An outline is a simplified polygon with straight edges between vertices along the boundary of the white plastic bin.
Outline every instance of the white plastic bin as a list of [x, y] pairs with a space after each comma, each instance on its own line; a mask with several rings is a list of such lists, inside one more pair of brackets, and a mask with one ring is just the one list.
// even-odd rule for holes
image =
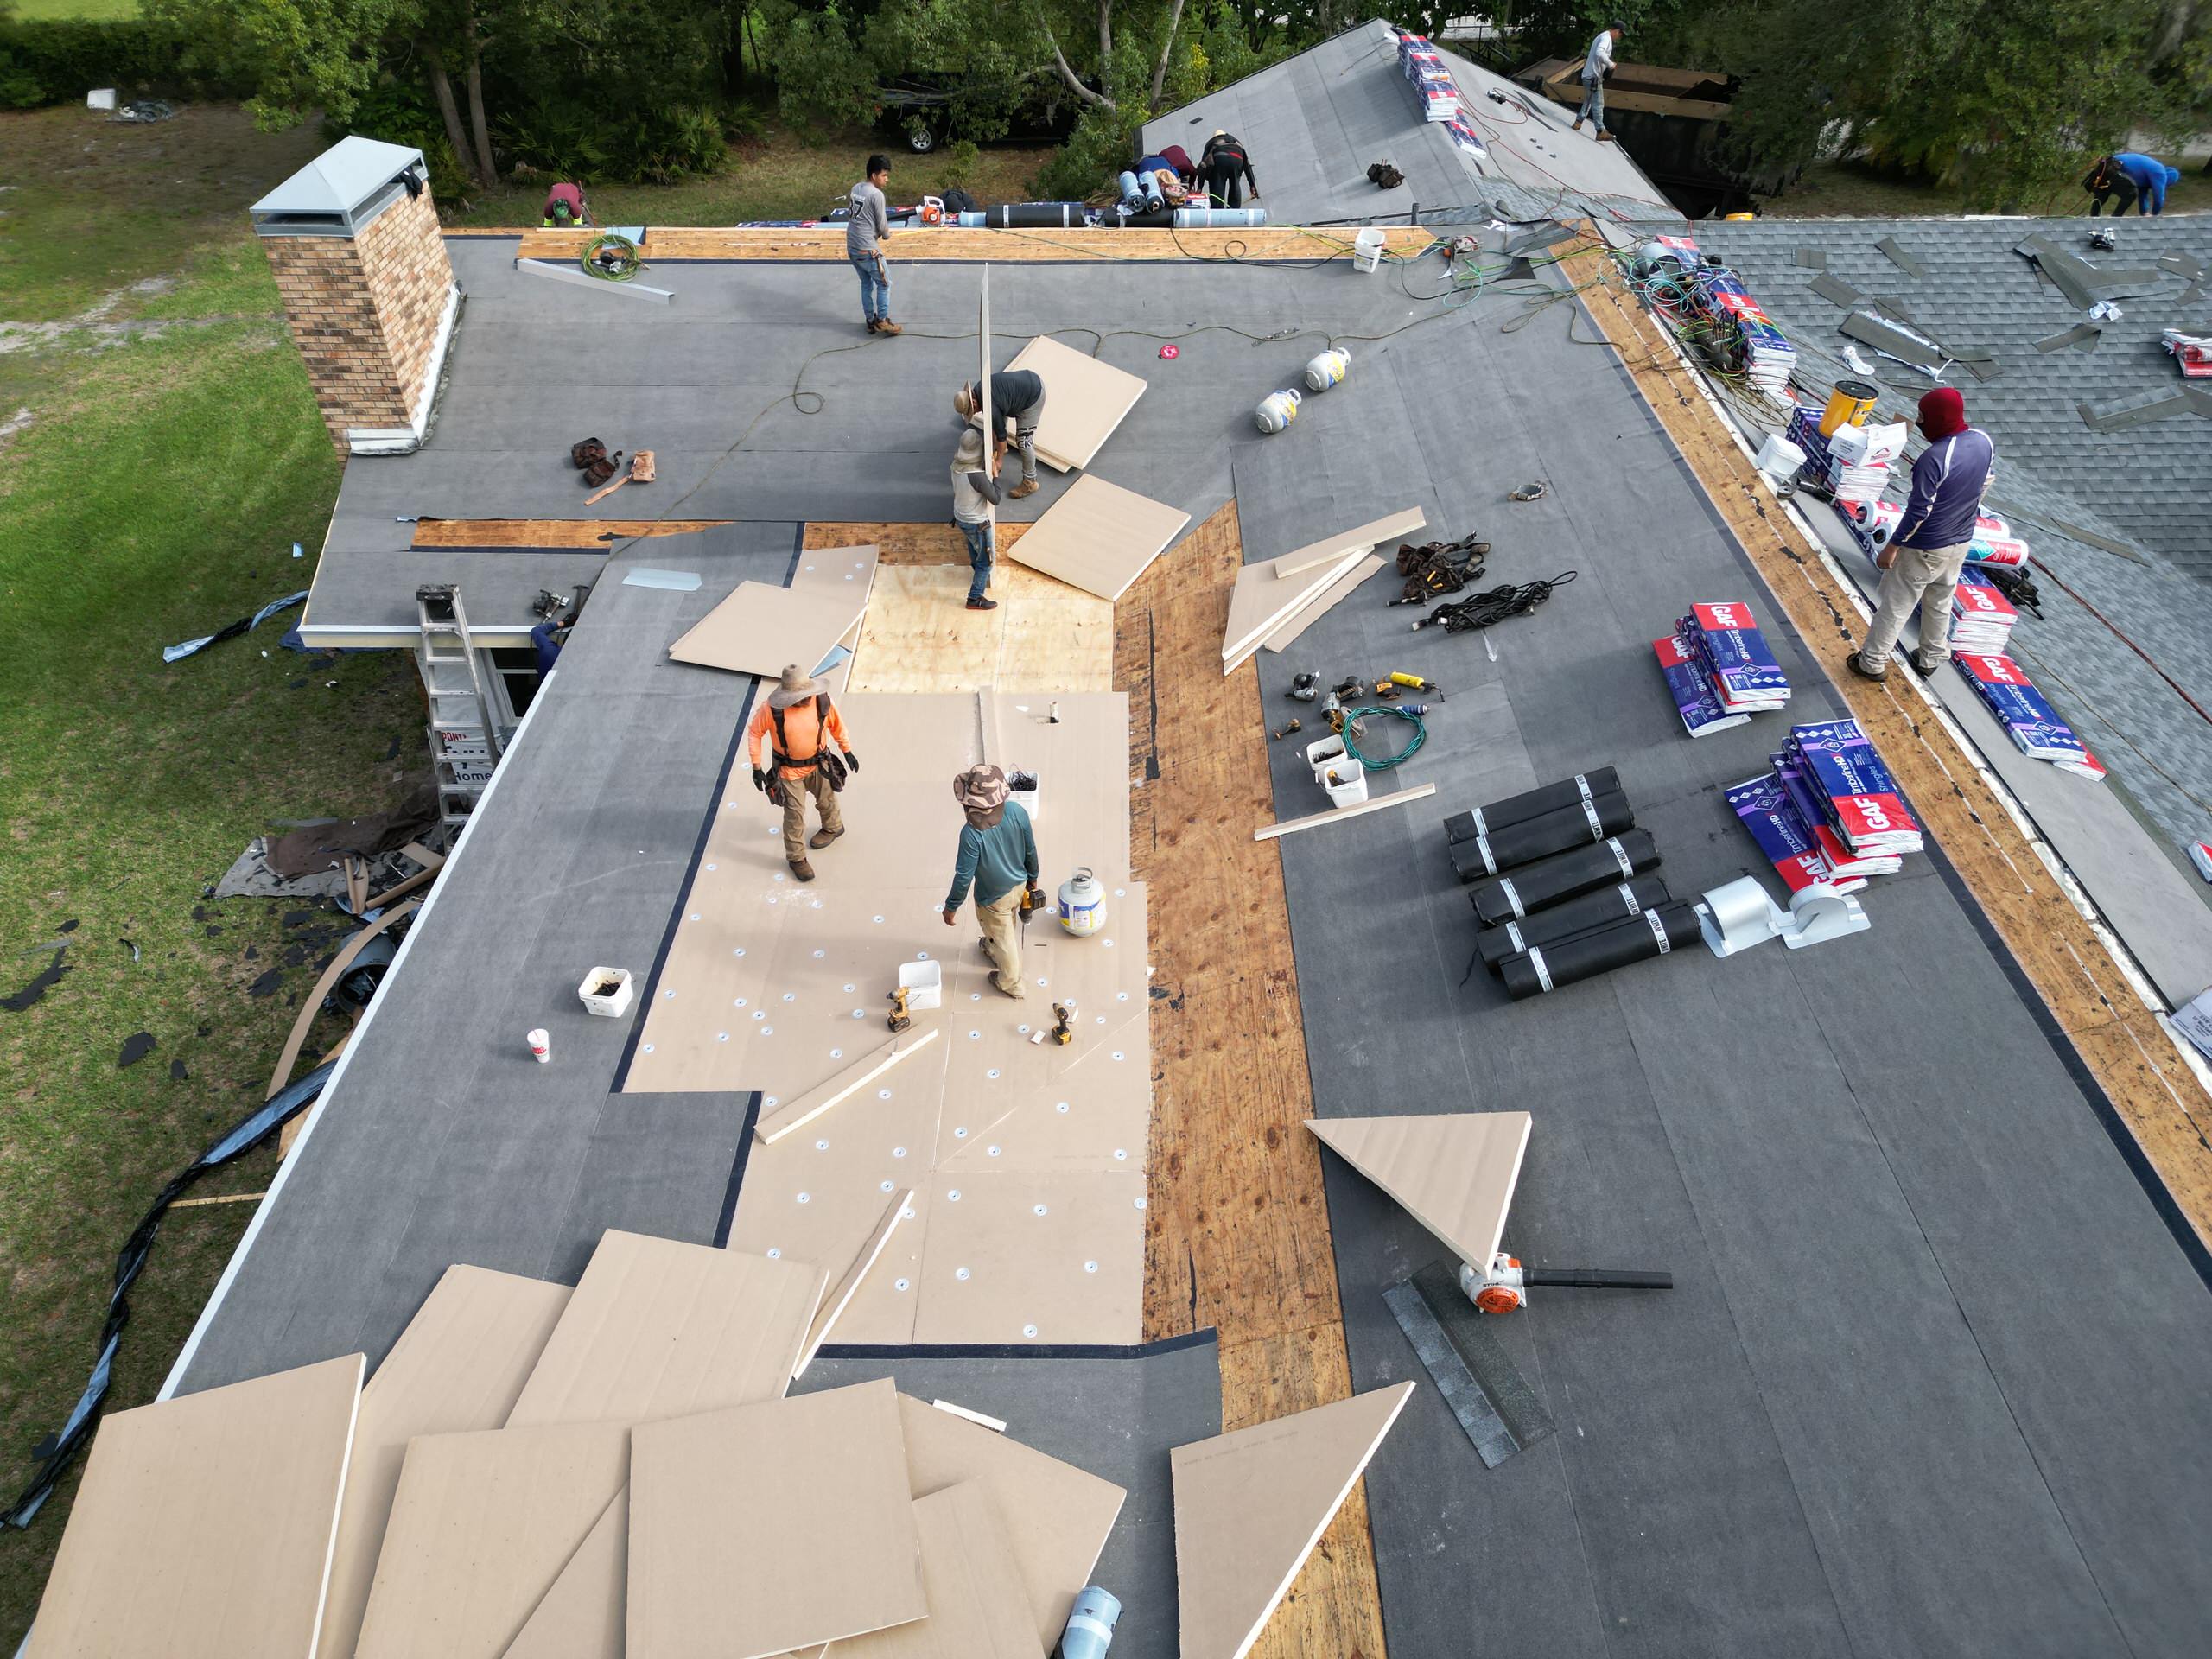
[[1014, 771], [1008, 773], [1008, 800], [1021, 804], [1033, 823], [1041, 823], [1041, 778], [1038, 773], [1027, 771]]
[[634, 983], [629, 971], [595, 965], [579, 985], [579, 995], [587, 1012], [602, 1017], [619, 1017], [627, 1012], [634, 997]]
[[901, 963], [899, 969], [899, 987], [908, 993], [907, 1007], [910, 1013], [936, 1009], [941, 1006], [943, 981], [943, 965], [934, 959]]
[[1348, 753], [1341, 735], [1332, 735], [1306, 746], [1306, 757], [1315, 781], [1325, 790], [1332, 806], [1343, 806], [1367, 800], [1370, 795], [1363, 763]]
[[1385, 250], [1386, 241], [1384, 232], [1378, 227], [1368, 227], [1358, 232], [1354, 238], [1353, 265], [1356, 270], [1363, 273], [1372, 273], [1379, 268]]

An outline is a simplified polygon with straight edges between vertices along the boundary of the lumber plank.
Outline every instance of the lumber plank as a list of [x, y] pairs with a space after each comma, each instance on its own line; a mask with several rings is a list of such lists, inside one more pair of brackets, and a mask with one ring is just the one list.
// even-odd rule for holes
[[718, 526], [727, 521], [681, 519], [423, 519], [415, 525], [411, 543], [413, 547], [509, 548], [605, 552], [616, 541], [686, 534]]
[[1223, 632], [1221, 652], [1224, 675], [1231, 672], [1257, 652], [1268, 634], [1302, 611], [1310, 601], [1336, 585], [1340, 577], [1357, 566], [1363, 556], [1358, 549], [1341, 553], [1333, 565], [1310, 570], [1287, 582], [1278, 580], [1273, 563], [1261, 563], [1245, 566], [1237, 573]]
[[894, 1038], [811, 1091], [760, 1119], [755, 1127], [755, 1136], [764, 1144], [772, 1144], [813, 1121], [892, 1068], [912, 1053], [937, 1039], [940, 1028], [931, 1025], [903, 1042]]
[[1277, 576], [1287, 578], [1322, 565], [1336, 563], [1347, 550], [1371, 551], [1384, 543], [1426, 527], [1425, 515], [1419, 509], [1408, 509], [1338, 533], [1274, 560]]
[[1370, 555], [1348, 570], [1277, 627], [1262, 642], [1262, 648], [1278, 653], [1287, 649], [1322, 615], [1383, 567], [1385, 561], [1378, 555]]
[[1436, 786], [1432, 783], [1387, 794], [1374, 796], [1364, 801], [1294, 819], [1268, 824], [1255, 831], [1255, 840], [1266, 840], [1330, 824], [1434, 795]]

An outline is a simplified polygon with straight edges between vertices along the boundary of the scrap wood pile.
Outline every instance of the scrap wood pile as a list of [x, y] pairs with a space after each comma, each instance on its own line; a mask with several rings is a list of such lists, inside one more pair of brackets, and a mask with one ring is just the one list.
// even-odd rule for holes
[[[33, 1652], [192, 1659], [289, 1655], [531, 1659], [545, 1655], [757, 1659], [820, 1647], [882, 1659], [1033, 1659], [1083, 1632], [1112, 1629], [1115, 1599], [1084, 1588], [1123, 1508], [1124, 1489], [1021, 1443], [1019, 1427], [901, 1395], [890, 1378], [795, 1395], [838, 1293], [819, 1267], [709, 1247], [609, 1231], [575, 1288], [461, 1265], [447, 1270], [372, 1377], [358, 1353], [114, 1414], [102, 1426], [38, 1616]], [[1173, 1451], [1181, 1651], [1192, 1659], [1233, 1659], [1249, 1647], [1412, 1391], [1407, 1382]]]

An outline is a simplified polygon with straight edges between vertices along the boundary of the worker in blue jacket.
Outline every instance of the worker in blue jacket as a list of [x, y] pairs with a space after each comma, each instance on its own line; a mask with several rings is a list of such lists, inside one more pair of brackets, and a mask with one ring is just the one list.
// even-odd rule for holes
[[1926, 677], [1950, 659], [1949, 631], [1953, 594], [1968, 556], [1983, 499], [1993, 473], [1993, 444], [1986, 434], [1967, 423], [1961, 392], [1941, 385], [1923, 395], [1919, 404], [1919, 426], [1928, 445], [1913, 465], [1910, 497], [1891, 540], [1876, 556], [1875, 563], [1885, 572], [1878, 588], [1877, 613], [1860, 649], [1848, 659], [1851, 671], [1866, 679], [1881, 681], [1908, 616], [1918, 607], [1921, 620], [1920, 645], [1911, 658], [1913, 669]]
[[[2180, 171], [2139, 152], [2117, 152], [2112, 158], [2120, 173], [2134, 186], [2137, 193], [2136, 209], [2139, 215], [2161, 215], [2169, 186], [2180, 181]], [[2118, 211], [2125, 213], [2124, 204]]]

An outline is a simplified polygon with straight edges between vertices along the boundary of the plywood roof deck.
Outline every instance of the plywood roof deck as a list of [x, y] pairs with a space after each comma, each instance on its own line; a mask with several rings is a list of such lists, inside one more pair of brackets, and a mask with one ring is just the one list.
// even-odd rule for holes
[[[1287, 226], [1228, 229], [988, 229], [946, 226], [894, 229], [885, 247], [892, 263], [922, 261], [1014, 263], [1063, 262], [1071, 257], [1117, 261], [1186, 261], [1192, 257], [1219, 260], [1309, 262], [1332, 257], [1351, 257], [1351, 239], [1328, 231]], [[658, 227], [648, 230], [645, 245], [646, 263], [762, 261], [842, 263], [846, 257], [846, 227], [835, 223], [785, 227]], [[596, 232], [518, 228], [470, 234], [517, 236], [518, 258], [576, 260]], [[1386, 245], [1394, 253], [1414, 254], [1433, 242], [1431, 232], [1411, 226], [1384, 227]]]

